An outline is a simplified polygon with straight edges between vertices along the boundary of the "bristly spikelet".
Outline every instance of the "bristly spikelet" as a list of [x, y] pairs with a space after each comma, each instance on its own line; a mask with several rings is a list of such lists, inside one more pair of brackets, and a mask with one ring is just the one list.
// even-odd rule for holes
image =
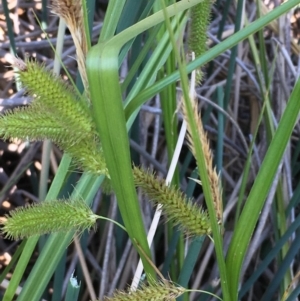
[[142, 284], [141, 288], [135, 291], [116, 291], [113, 297], [104, 297], [104, 301], [134, 301], [139, 300], [144, 301], [148, 300], [155, 301], [163, 301], [174, 300], [181, 295], [187, 291], [185, 288], [179, 286], [175, 286], [172, 282], [168, 282], [164, 281], [165, 282], [158, 282], [150, 284], [147, 286]]
[[104, 155], [99, 143], [97, 140], [86, 139], [84, 138], [79, 141], [75, 144], [67, 144], [69, 143], [62, 144], [62, 148], [74, 158], [77, 165], [85, 171], [98, 175], [105, 175], [110, 178], [104, 157]]
[[[219, 224], [222, 224], [223, 214], [222, 192], [220, 180], [215, 168], [213, 168], [213, 159], [208, 140], [205, 132], [203, 128], [202, 122], [198, 112], [198, 104], [194, 100], [193, 104], [193, 117], [196, 121], [197, 127], [197, 132], [199, 133], [199, 137], [203, 150], [206, 168], [207, 173], [209, 178], [211, 191], [214, 203], [214, 207], [216, 212], [216, 216]], [[194, 143], [193, 139], [191, 135], [191, 129], [187, 117], [185, 102], [183, 100], [182, 105], [183, 116], [187, 123], [187, 133], [189, 148], [195, 157], [195, 152]]]
[[86, 229], [89, 229], [94, 226], [97, 219], [98, 218], [84, 202], [83, 200], [56, 200], [52, 201], [47, 201], [29, 206], [21, 207], [9, 212], [2, 224], [1, 232], [5, 238], [8, 238], [16, 240], [36, 235], [40, 235], [48, 233], [61, 232], [66, 232], [74, 230], [80, 233]]
[[68, 143], [74, 143], [81, 137], [77, 134], [72, 132], [65, 128], [61, 127], [56, 121], [57, 116], [50, 112], [41, 110], [37, 104], [27, 107], [23, 107], [15, 109], [12, 111], [6, 111], [5, 114], [0, 116], [0, 137], [4, 139], [13, 138], [18, 138], [24, 140], [28, 139], [31, 141], [50, 139], [59, 145], [63, 141], [68, 141]]
[[0, 117], [0, 137], [5, 138], [13, 138], [28, 139], [32, 141], [37, 140], [50, 139], [68, 154], [72, 156], [77, 165], [85, 171], [90, 172], [97, 175], [104, 174], [109, 177], [104, 158], [100, 145], [99, 137], [96, 131], [93, 119], [87, 104], [81, 99], [58, 77], [46, 69], [42, 65], [32, 62], [24, 62], [19, 59], [15, 59], [14, 65], [19, 68], [19, 78], [27, 90], [34, 98], [33, 102], [27, 107], [8, 112]]
[[[207, 44], [207, 29], [210, 19], [210, 15], [211, 7], [213, 0], [204, 0], [193, 7], [190, 11], [190, 19], [189, 28], [188, 33], [189, 31], [188, 46], [190, 52], [194, 52], [196, 57], [200, 56], [206, 51], [207, 47], [206, 42]], [[202, 78], [202, 71], [199, 69], [196, 74], [196, 79], [199, 83]]]
[[103, 153], [96, 135], [94, 137], [85, 135], [67, 126], [63, 127], [57, 120], [60, 116], [50, 111], [45, 111], [41, 108], [40, 110], [38, 103], [34, 103], [28, 107], [15, 109], [15, 110], [6, 112], [4, 115], [0, 116], [0, 137], [4, 139], [12, 138], [16, 138], [33, 141], [39, 140], [50, 139], [55, 143], [63, 150], [67, 153], [72, 156], [78, 167], [85, 171], [98, 175], [105, 175], [109, 177]]
[[211, 233], [211, 225], [207, 213], [205, 212], [190, 200], [185, 197], [183, 193], [171, 186], [170, 187], [166, 186], [164, 182], [157, 179], [155, 177], [152, 173], [142, 171], [136, 167], [134, 167], [133, 172], [135, 184], [139, 187], [141, 187], [148, 196], [150, 200], [157, 204], [161, 204], [162, 208], [168, 219], [179, 225], [187, 235], [194, 235], [198, 236]]
[[26, 61], [22, 69], [18, 73], [20, 81], [30, 95], [34, 97], [36, 102], [39, 102], [40, 107], [44, 107], [44, 111], [51, 111], [54, 115], [54, 116], [58, 114], [59, 116], [57, 121], [61, 123], [64, 128], [66, 124], [75, 132], [81, 133], [83, 135], [90, 135], [94, 133], [94, 124], [86, 102], [75, 94], [71, 87], [70, 87], [57, 76], [40, 64], [35, 62]]

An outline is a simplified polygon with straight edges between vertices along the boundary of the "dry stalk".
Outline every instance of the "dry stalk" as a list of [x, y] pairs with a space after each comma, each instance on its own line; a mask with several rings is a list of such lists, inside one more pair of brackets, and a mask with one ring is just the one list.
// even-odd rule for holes
[[52, 11], [60, 17], [64, 19], [70, 31], [75, 45], [77, 57], [78, 66], [85, 89], [85, 93], [88, 93], [88, 82], [85, 63], [88, 48], [86, 36], [85, 29], [83, 21], [84, 21], [83, 10], [81, 0], [53, 0], [52, 7]]
[[[195, 101], [192, 103], [193, 109], [193, 117], [196, 122], [197, 126], [197, 130], [199, 134], [199, 138], [202, 146], [205, 159], [206, 170], [208, 174], [209, 181], [214, 203], [214, 207], [216, 212], [216, 216], [220, 225], [222, 222], [223, 211], [222, 198], [222, 192], [221, 187], [220, 180], [215, 168], [213, 168], [212, 154], [210, 149], [208, 140], [202, 124], [201, 118], [198, 112], [198, 105]], [[187, 123], [187, 130], [188, 134], [187, 136], [190, 149], [195, 157], [195, 152], [194, 143], [191, 134], [192, 132], [188, 121], [186, 107], [183, 100], [182, 103], [182, 108], [183, 116]]]

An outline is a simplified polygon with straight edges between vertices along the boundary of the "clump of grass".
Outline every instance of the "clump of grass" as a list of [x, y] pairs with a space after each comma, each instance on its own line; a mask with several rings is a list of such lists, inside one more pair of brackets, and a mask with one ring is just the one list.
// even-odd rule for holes
[[[95, 131], [95, 126], [88, 107], [86, 103], [80, 98], [76, 98], [76, 94], [59, 78], [45, 69], [45, 67], [34, 62], [16, 60], [16, 65], [20, 68], [19, 75], [21, 82], [26, 88], [29, 94], [35, 97], [33, 103], [29, 106], [25, 108], [15, 110], [4, 115], [0, 119], [0, 135], [5, 138], [14, 137], [33, 140], [44, 139], [51, 139], [74, 158], [76, 163], [86, 171], [96, 174], [105, 174], [109, 179], [109, 176], [100, 144], [100, 140]], [[169, 219], [174, 221], [176, 224], [180, 224], [188, 235], [198, 235], [209, 234], [211, 231], [210, 223], [206, 213], [184, 197], [184, 195], [172, 187], [166, 186], [163, 182], [158, 180], [151, 174], [145, 172], [135, 167], [133, 171], [136, 185], [142, 187], [154, 202], [163, 204], [163, 209]]]

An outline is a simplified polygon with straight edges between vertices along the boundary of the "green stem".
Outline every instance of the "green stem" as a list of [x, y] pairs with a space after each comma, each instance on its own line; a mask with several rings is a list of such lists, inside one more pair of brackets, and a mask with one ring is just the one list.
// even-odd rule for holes
[[[121, 91], [119, 82], [118, 65], [118, 58], [121, 48], [129, 41], [141, 33], [164, 21], [164, 16], [162, 10], [130, 27], [111, 39], [105, 40], [106, 36], [101, 37], [100, 42], [90, 50], [87, 60], [87, 70], [94, 113], [96, 126], [99, 133], [103, 148], [104, 154], [114, 190], [116, 194], [120, 211], [129, 235], [135, 245], [135, 239], [150, 259], [151, 257], [150, 250], [147, 241], [133, 179], [126, 124], [123, 108]], [[202, 1], [200, 0], [183, 0], [167, 8], [168, 16], [173, 16], [187, 9]], [[148, 262], [144, 255], [140, 252], [141, 257], [147, 275], [155, 280], [155, 272], [152, 266]]]

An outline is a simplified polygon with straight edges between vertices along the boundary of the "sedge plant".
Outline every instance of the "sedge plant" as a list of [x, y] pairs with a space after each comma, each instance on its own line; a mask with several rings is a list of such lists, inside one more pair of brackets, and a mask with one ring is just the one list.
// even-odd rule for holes
[[[1, 117], [2, 138], [15, 137], [33, 140], [50, 139], [71, 155], [78, 166], [92, 174], [110, 176], [106, 167], [99, 139], [95, 130], [95, 126], [91, 117], [88, 112], [88, 106], [84, 99], [76, 99], [76, 94], [57, 77], [36, 62], [24, 62], [18, 59], [15, 63], [19, 68], [19, 79], [30, 94], [35, 97], [30, 106], [9, 112]], [[85, 229], [93, 226], [88, 221], [92, 222], [93, 217], [87, 211], [84, 215], [84, 207], [80, 207], [81, 202], [70, 202], [69, 212], [67, 202], [59, 202], [45, 202], [41, 204], [12, 212], [10, 217], [4, 223], [3, 233], [10, 237], [17, 238], [22, 238], [37, 234], [70, 230], [77, 227]], [[181, 225], [187, 232], [200, 235], [210, 233], [210, 224], [207, 214], [188, 200], [176, 189], [166, 186], [152, 175], [135, 167], [133, 170], [134, 184], [143, 188], [153, 201], [161, 203], [170, 212], [169, 217]], [[86, 219], [87, 224], [83, 225], [70, 213], [78, 206], [78, 214], [83, 223]], [[21, 234], [14, 226], [19, 223]], [[53, 218], [53, 214], [57, 210], [57, 220]], [[28, 228], [23, 224], [26, 219], [29, 223]], [[64, 213], [65, 217], [59, 215], [59, 212]], [[44, 227], [39, 223], [44, 220]], [[59, 225], [60, 220], [66, 225]], [[46, 218], [47, 211], [50, 219]], [[35, 228], [32, 224], [36, 220]], [[40, 210], [41, 216], [37, 217]], [[49, 219], [53, 220], [49, 225]], [[70, 222], [73, 217], [74, 223]]]
[[[212, 235], [219, 264], [223, 301], [238, 300], [240, 273], [245, 253], [259, 215], [294, 126], [300, 106], [297, 99], [300, 89], [300, 83], [297, 82], [258, 174], [234, 230], [226, 259], [223, 254], [223, 244], [221, 227], [223, 214], [220, 180], [212, 164], [212, 156], [196, 103], [188, 95], [187, 74], [200, 67], [258, 30], [300, 2], [295, 0], [290, 0], [267, 15], [259, 19], [208, 51], [202, 48], [200, 54], [195, 48], [196, 58], [185, 66], [178, 52], [176, 56], [180, 69], [155, 83], [155, 77], [138, 88], [123, 102], [119, 79], [120, 51], [140, 34], [163, 22], [167, 25], [170, 46], [176, 47], [169, 18], [183, 14], [189, 9], [197, 6], [197, 14], [203, 14], [204, 25], [209, 20], [210, 1], [192, 0], [183, 0], [170, 5], [163, 4], [163, 9], [138, 22], [119, 33], [115, 34], [125, 1], [110, 0], [103, 28], [97, 44], [91, 47], [86, 18], [86, 5], [81, 5], [81, 0], [67, 1], [53, 1], [54, 12], [66, 21], [76, 46], [78, 66], [85, 89], [83, 94], [69, 86], [38, 62], [15, 59], [15, 66], [19, 69], [18, 76], [25, 89], [34, 99], [28, 107], [8, 112], [0, 118], [0, 135], [4, 138], [17, 138], [35, 140], [50, 139], [68, 154], [60, 164], [68, 169], [71, 163], [85, 172], [69, 200], [56, 200], [59, 188], [51, 188], [46, 201], [38, 205], [12, 211], [3, 223], [2, 232], [7, 236], [15, 239], [33, 236], [28, 241], [14, 273], [19, 273], [14, 283], [18, 282], [37, 240], [36, 235], [65, 231], [67, 235], [51, 234], [18, 300], [39, 300], [63, 252], [75, 234], [92, 227], [97, 218], [88, 206], [104, 177], [110, 180], [129, 237], [142, 259], [150, 286], [142, 286], [140, 290], [126, 294], [122, 293], [109, 300], [131, 300], [147, 298], [143, 293], [160, 292], [158, 300], [175, 298], [185, 292], [183, 288], [155, 281], [155, 270], [149, 262], [150, 254], [135, 188], [140, 187], [157, 204], [161, 204], [168, 219], [174, 221], [188, 236]], [[145, 101], [179, 79], [183, 90], [182, 111], [188, 127], [188, 143], [197, 163], [208, 212], [204, 212], [176, 188], [166, 186], [151, 173], [132, 165], [127, 134], [140, 107]], [[206, 27], [201, 24], [199, 33], [191, 33], [191, 37], [199, 36], [201, 41], [206, 41]], [[61, 185], [67, 174], [66, 170], [61, 169], [54, 182]], [[54, 222], [45, 224], [52, 217]], [[42, 273], [48, 265], [48, 273]], [[56, 249], [55, 256], [49, 256]], [[206, 2], [206, 10], [202, 9]], [[197, 79], [201, 79], [200, 71]], [[5, 300], [11, 300], [9, 295]]]
[[[30, 61], [25, 62], [16, 59], [15, 64], [19, 69], [19, 78], [29, 94], [36, 98], [28, 108], [17, 109], [13, 112], [9, 112], [1, 118], [3, 131], [1, 135], [5, 138], [9, 137], [28, 138], [32, 140], [51, 139], [74, 158], [75, 162], [84, 170], [97, 175], [102, 174], [110, 178], [104, 162], [102, 151], [91, 116], [88, 112], [88, 99], [77, 94], [64, 84], [60, 79], [55, 77], [42, 66]], [[13, 211], [4, 223], [3, 232], [7, 237], [20, 238], [32, 235], [65, 230], [65, 231], [80, 228], [90, 228], [89, 219], [81, 210], [77, 211], [79, 216], [87, 221], [84, 225], [74, 218], [74, 223], [65, 217], [69, 215], [67, 208], [71, 209], [79, 203], [70, 200], [70, 207], [63, 207], [68, 203], [54, 201], [52, 205], [47, 202], [39, 205]], [[170, 217], [178, 222], [178, 219], [185, 220], [187, 224], [195, 224], [187, 232], [201, 234], [210, 233], [210, 227], [207, 214], [190, 203], [179, 193], [175, 191], [168, 196], [163, 194], [166, 190], [161, 189], [158, 193], [153, 192], [154, 189], [159, 189], [163, 184], [153, 185], [154, 179], [147, 176], [148, 184], [143, 185], [155, 201], [159, 196], [167, 201], [166, 208], [170, 208]], [[56, 12], [62, 15], [72, 29], [72, 25], [78, 16], [69, 17], [67, 8], [57, 5]], [[47, 223], [55, 211], [58, 213], [52, 223]], [[28, 220], [28, 227], [22, 227], [21, 222]], [[136, 172], [139, 182], [144, 174]], [[84, 51], [77, 51], [78, 57], [84, 56]], [[202, 226], [198, 227], [198, 214], [200, 223], [204, 225], [203, 231], [201, 230]], [[183, 214], [185, 205], [189, 214]], [[40, 225], [38, 220], [44, 220], [44, 226]], [[78, 10], [74, 10], [73, 14], [78, 14]], [[191, 213], [197, 215], [191, 219]], [[81, 24], [77, 24], [79, 32]], [[85, 73], [81, 72], [81, 76], [85, 77]], [[66, 212], [61, 216], [58, 212]], [[49, 219], [45, 218], [48, 211]], [[58, 221], [63, 219], [63, 225]], [[26, 127], [22, 126], [26, 120]], [[158, 202], [164, 204], [163, 199]], [[36, 213], [40, 211], [40, 218]], [[76, 33], [76, 28], [71, 31]], [[174, 218], [175, 214], [179, 218]], [[76, 36], [72, 37], [76, 40]]]

